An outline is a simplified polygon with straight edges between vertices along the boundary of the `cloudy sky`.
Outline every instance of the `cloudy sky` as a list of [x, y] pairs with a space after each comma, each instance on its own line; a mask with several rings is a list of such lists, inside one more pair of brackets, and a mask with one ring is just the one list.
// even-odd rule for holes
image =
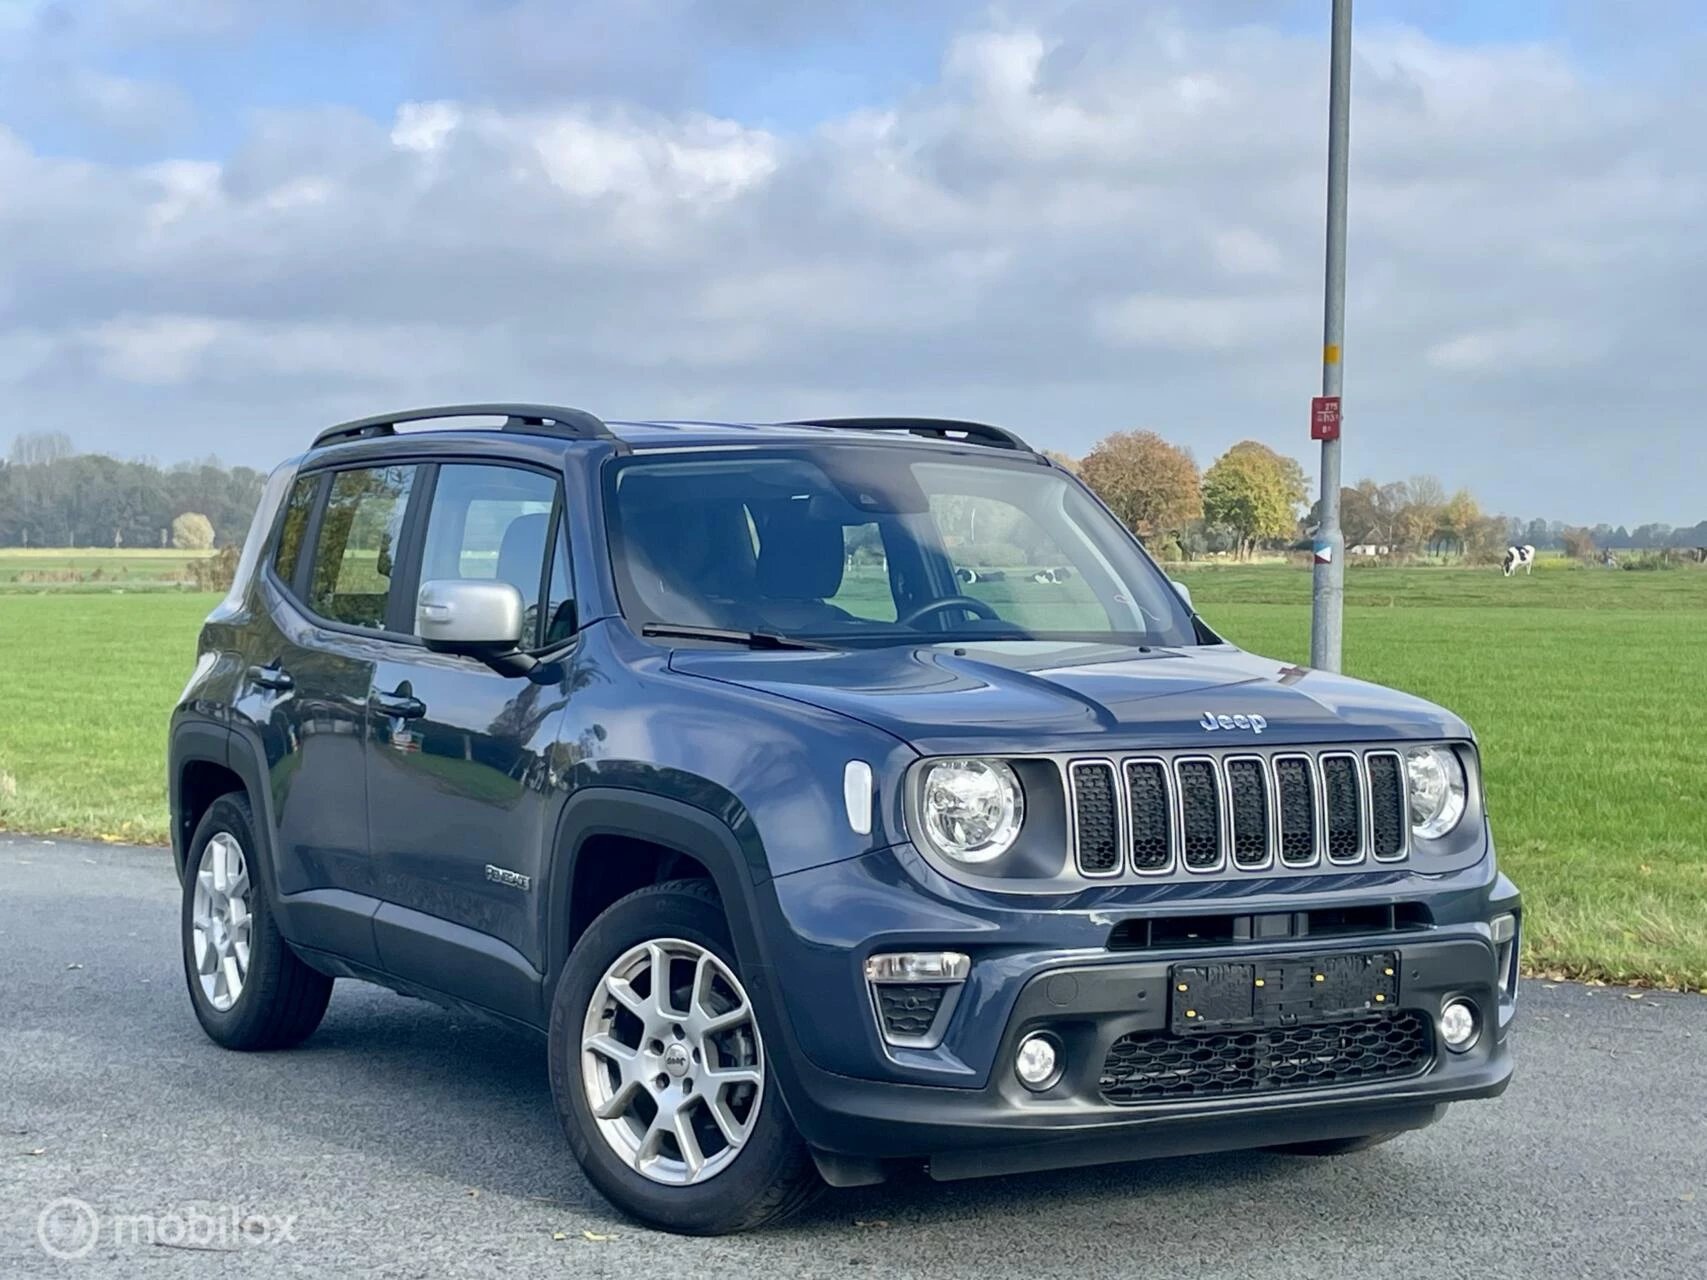
[[[927, 0], [0, 0], [0, 446], [14, 431], [60, 427], [85, 448], [171, 460], [208, 454], [269, 466], [330, 420], [411, 404], [463, 399], [537, 399], [581, 405], [609, 417], [778, 417], [863, 411], [985, 417], [1074, 453], [1114, 428], [1153, 427], [1207, 461], [1238, 438], [1257, 437], [1309, 461], [1307, 402], [1319, 378], [1327, 1]], [[1707, 6], [1688, 0], [1610, 6], [1595, 0], [1359, 0], [1355, 71], [1346, 393], [1348, 478], [1432, 472], [1506, 513], [1581, 521], [1693, 523], [1707, 515]]]

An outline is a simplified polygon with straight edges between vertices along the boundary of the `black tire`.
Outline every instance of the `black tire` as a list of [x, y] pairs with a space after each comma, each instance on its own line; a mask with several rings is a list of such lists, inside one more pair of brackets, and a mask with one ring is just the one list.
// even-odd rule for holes
[[1401, 1132], [1386, 1132], [1346, 1138], [1311, 1141], [1273, 1146], [1265, 1149], [1278, 1154], [1311, 1157], [1332, 1157], [1367, 1150], [1390, 1142], [1401, 1136]]
[[680, 879], [644, 888], [618, 901], [597, 918], [575, 946], [553, 997], [549, 1035], [550, 1084], [557, 1113], [574, 1153], [590, 1182], [619, 1210], [649, 1226], [680, 1234], [708, 1236], [748, 1231], [776, 1222], [804, 1207], [823, 1187], [816, 1168], [785, 1107], [773, 1070], [767, 1070], [757, 1119], [743, 1148], [726, 1168], [700, 1184], [671, 1186], [649, 1180], [625, 1163], [598, 1132], [582, 1083], [580, 1038], [588, 1005], [606, 970], [631, 948], [653, 939], [678, 938], [711, 950], [739, 976], [740, 972], [721, 902], [709, 881]]
[[[208, 1037], [228, 1049], [248, 1051], [287, 1048], [307, 1038], [320, 1024], [331, 995], [333, 979], [310, 968], [293, 952], [277, 930], [263, 874], [257, 864], [258, 851], [251, 805], [243, 793], [232, 793], [215, 800], [196, 829], [185, 865], [181, 915], [181, 949], [186, 980], [195, 1014]], [[193, 954], [192, 921], [198, 870], [206, 845], [219, 833], [231, 835], [242, 849], [249, 876], [250, 954], [248, 968], [238, 996], [226, 1011], [216, 1008], [202, 988]]]

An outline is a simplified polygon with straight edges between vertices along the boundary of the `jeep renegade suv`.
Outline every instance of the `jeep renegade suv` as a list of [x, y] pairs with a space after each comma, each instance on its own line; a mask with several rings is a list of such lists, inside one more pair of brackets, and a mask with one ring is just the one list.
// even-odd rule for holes
[[[715, 1234], [772, 1222], [828, 1184], [869, 1184], [909, 1160], [942, 1179], [1256, 1146], [1317, 1155], [1368, 1147], [1508, 1085], [1519, 897], [1495, 866], [1474, 739], [1462, 720], [1415, 697], [1245, 654], [1219, 638], [1088, 489], [1003, 429], [952, 420], [868, 419], [769, 424], [611, 423], [566, 407], [482, 404], [385, 415], [334, 427], [271, 476], [229, 596], [211, 615], [170, 732], [170, 777], [187, 989], [206, 1033], [238, 1050], [288, 1046], [314, 1031], [337, 977], [358, 978], [543, 1032], [560, 1123], [590, 1182], [627, 1213], [672, 1230]], [[485, 428], [404, 433], [403, 423], [485, 418]]]

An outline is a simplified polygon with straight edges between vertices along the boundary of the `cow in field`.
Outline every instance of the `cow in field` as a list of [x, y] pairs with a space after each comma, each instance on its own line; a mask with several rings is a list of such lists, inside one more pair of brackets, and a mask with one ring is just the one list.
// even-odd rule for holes
[[1528, 576], [1532, 571], [1535, 554], [1535, 547], [1527, 544], [1520, 546], [1509, 546], [1504, 556], [1502, 566], [1504, 576], [1511, 577], [1520, 567]]

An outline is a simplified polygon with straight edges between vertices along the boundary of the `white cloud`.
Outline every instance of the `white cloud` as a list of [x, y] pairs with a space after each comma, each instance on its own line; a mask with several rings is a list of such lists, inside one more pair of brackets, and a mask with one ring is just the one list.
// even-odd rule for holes
[[[430, 398], [560, 398], [609, 413], [755, 416], [862, 409], [986, 415], [1073, 450], [1116, 428], [1153, 423], [1207, 457], [1253, 434], [1301, 456], [1320, 343], [1325, 54], [1320, 42], [1253, 25], [1206, 30], [1192, 8], [1057, 5], [1046, 21], [974, 23], [947, 45], [936, 82], [793, 135], [699, 112], [578, 99], [409, 101], [384, 125], [342, 109], [260, 114], [230, 157], [129, 165], [48, 157], [0, 131], [0, 340], [27, 354], [0, 366], [8, 411], [23, 421], [74, 394], [90, 408], [82, 445], [102, 448], [100, 408], [128, 411], [143, 387], [166, 454], [204, 448], [191, 426], [217, 417], [252, 443], [221, 448], [262, 462], [295, 446], [320, 417]], [[1609, 409], [1687, 440], [1707, 388], [1692, 329], [1706, 281], [1707, 181], [1699, 177], [1707, 89], [1590, 75], [1554, 47], [1448, 45], [1407, 29], [1359, 29], [1354, 94], [1347, 397], [1349, 473], [1442, 469], [1496, 507], [1582, 519], [1693, 521], [1702, 445], [1606, 502]], [[1553, 459], [1546, 481], [1473, 463], [1492, 434]]]

